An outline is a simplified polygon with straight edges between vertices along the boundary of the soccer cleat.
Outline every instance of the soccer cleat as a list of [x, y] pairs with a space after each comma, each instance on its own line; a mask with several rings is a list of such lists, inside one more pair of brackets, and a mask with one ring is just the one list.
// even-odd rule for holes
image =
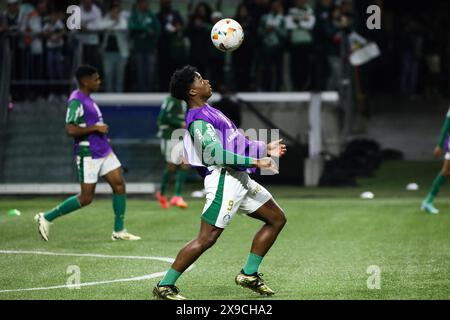
[[169, 204], [167, 199], [166, 196], [160, 194], [159, 190], [157, 193], [156, 191], [156, 197], [160, 204], [161, 208], [165, 209], [169, 208]]
[[183, 296], [179, 294], [179, 289], [174, 285], [168, 285], [160, 286], [159, 283], [154, 287], [153, 292], [153, 294], [156, 298], [164, 300], [185, 300], [187, 299]]
[[439, 210], [434, 207], [432, 203], [429, 203], [424, 201], [421, 205], [421, 210], [427, 212], [431, 214], [438, 214], [439, 212]]
[[124, 230], [117, 232], [112, 232], [112, 239], [113, 241], [120, 240], [134, 241], [142, 239], [138, 236], [136, 236], [128, 232], [124, 229]]
[[42, 212], [35, 215], [34, 219], [38, 224], [38, 231], [42, 238], [46, 241], [50, 240], [49, 239], [49, 231], [51, 223], [47, 220], [45, 219], [44, 214]]
[[265, 295], [270, 296], [275, 294], [275, 292], [266, 285], [264, 284], [264, 280], [260, 277], [264, 275], [256, 272], [251, 275], [245, 275], [241, 269], [241, 272], [236, 276], [235, 280], [236, 284], [242, 287], [251, 289], [252, 290], [262, 295]]
[[188, 205], [181, 196], [173, 196], [170, 201], [170, 204], [177, 207], [182, 208], [184, 209], [188, 207]]

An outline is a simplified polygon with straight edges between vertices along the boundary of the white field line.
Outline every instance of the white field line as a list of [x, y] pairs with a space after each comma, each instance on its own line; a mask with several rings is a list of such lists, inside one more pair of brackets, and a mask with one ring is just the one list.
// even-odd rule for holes
[[[86, 253], [88, 254], [72, 253], [62, 253], [39, 251], [30, 251], [8, 250], [0, 250], [0, 254], [24, 254], [37, 255], [60, 256], [86, 257], [93, 258], [119, 259], [138, 260], [156, 260], [170, 263], [174, 262], [174, 258], [145, 256], [122, 256], [98, 254]], [[164, 276], [166, 272], [158, 272], [147, 275], [129, 278], [118, 279], [92, 282], [81, 283], [77, 286], [83, 287], [86, 286], [91, 286], [112, 283], [122, 282], [139, 281], [151, 279]], [[16, 289], [0, 290], [0, 293], [12, 292], [31, 291], [46, 290], [68, 288], [74, 287], [74, 285], [58, 285], [58, 286], [27, 288]], [[188, 271], [194, 267], [192, 264], [186, 271]]]

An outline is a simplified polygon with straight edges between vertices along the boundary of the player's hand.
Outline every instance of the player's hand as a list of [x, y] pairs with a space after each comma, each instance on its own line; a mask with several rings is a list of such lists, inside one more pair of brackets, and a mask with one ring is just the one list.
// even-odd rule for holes
[[108, 125], [104, 124], [98, 124], [97, 126], [96, 124], [96, 129], [99, 133], [103, 134], [107, 134], [109, 130], [109, 129]]
[[443, 152], [442, 148], [438, 147], [436, 147], [433, 152], [434, 156], [437, 158], [441, 157], [443, 153]]
[[187, 122], [183, 121], [181, 126], [183, 127], [181, 128], [186, 128], [186, 123]]
[[267, 169], [271, 171], [275, 174], [278, 174], [279, 172], [278, 166], [274, 160], [272, 158], [268, 157], [266, 157], [259, 159], [255, 160], [255, 164], [257, 168], [263, 169]]
[[286, 145], [282, 143], [283, 139], [280, 139], [267, 144], [267, 152], [269, 156], [280, 157], [281, 157], [285, 154], [287, 150]]

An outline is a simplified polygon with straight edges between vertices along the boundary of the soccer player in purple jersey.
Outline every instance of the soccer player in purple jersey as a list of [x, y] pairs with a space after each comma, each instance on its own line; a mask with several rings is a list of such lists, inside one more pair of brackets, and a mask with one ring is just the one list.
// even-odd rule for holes
[[102, 114], [99, 108], [89, 95], [98, 90], [101, 83], [99, 73], [93, 66], [83, 65], [76, 70], [76, 77], [79, 85], [78, 89], [72, 92], [68, 100], [68, 105], [65, 128], [68, 135], [74, 138], [74, 150], [81, 189], [80, 193], [69, 198], [51, 210], [45, 213], [38, 213], [35, 217], [39, 233], [45, 241], [49, 241], [49, 231], [51, 222], [57, 218], [72, 212], [90, 204], [93, 199], [97, 182], [100, 176], [104, 177], [111, 187], [113, 192], [114, 228], [112, 235], [112, 240], [137, 240], [141, 238], [126, 231], [124, 227], [124, 218], [126, 207], [125, 183], [122, 174], [121, 164], [112, 150], [108, 137], [108, 125], [103, 122]]
[[249, 141], [224, 114], [207, 103], [212, 94], [211, 85], [191, 66], [186, 66], [174, 73], [171, 79], [170, 88], [172, 96], [187, 102], [189, 110], [186, 116], [186, 128], [188, 132], [184, 138], [185, 159], [204, 177], [206, 201], [201, 218], [200, 231], [198, 236], [183, 247], [165, 276], [153, 289], [153, 293], [157, 298], [171, 300], [184, 300], [175, 284], [180, 275], [214, 244], [238, 210], [252, 218], [261, 220], [264, 224], [254, 237], [249, 255], [245, 264], [235, 279], [236, 284], [254, 291], [262, 295], [273, 295], [274, 291], [265, 284], [258, 272], [260, 264], [286, 223], [286, 219], [283, 211], [265, 188], [249, 177], [248, 173], [253, 172], [258, 168], [270, 170], [277, 174], [278, 169], [274, 160], [266, 155], [280, 157], [286, 153], [286, 146], [279, 140], [267, 144], [261, 141]]

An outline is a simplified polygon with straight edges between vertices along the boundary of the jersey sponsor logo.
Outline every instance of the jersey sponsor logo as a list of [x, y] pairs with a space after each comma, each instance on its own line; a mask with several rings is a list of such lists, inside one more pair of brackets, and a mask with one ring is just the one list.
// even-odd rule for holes
[[216, 137], [216, 133], [214, 127], [210, 124], [208, 122], [207, 126], [207, 130], [206, 133], [210, 136], [212, 141], [215, 142], [217, 141]]
[[203, 139], [203, 137], [201, 131], [197, 128], [196, 127], [195, 132], [199, 141], [202, 141]]

